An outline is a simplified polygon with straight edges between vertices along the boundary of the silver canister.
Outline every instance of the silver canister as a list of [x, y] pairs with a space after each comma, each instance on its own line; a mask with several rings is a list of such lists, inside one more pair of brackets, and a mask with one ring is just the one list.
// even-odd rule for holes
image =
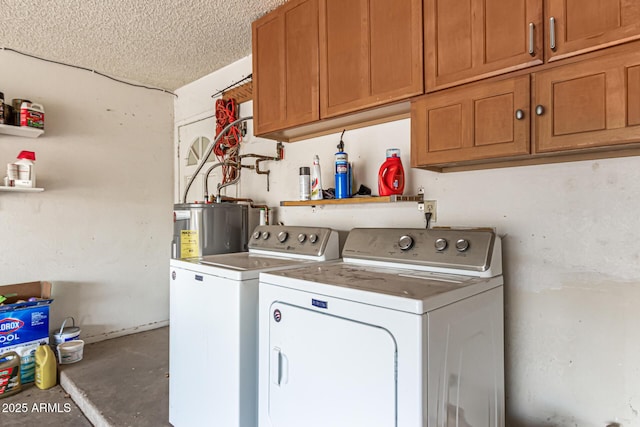
[[300, 167], [299, 185], [300, 195], [300, 200], [310, 200], [310, 167]]

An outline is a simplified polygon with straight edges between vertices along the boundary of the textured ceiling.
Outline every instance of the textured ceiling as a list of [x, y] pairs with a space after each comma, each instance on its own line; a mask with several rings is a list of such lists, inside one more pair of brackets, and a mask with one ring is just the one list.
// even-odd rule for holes
[[251, 53], [251, 22], [287, 0], [149, 0], [145, 1], [125, 0], [0, 0], [0, 46], [49, 59], [96, 70], [111, 76], [166, 89], [173, 90], [204, 76]]

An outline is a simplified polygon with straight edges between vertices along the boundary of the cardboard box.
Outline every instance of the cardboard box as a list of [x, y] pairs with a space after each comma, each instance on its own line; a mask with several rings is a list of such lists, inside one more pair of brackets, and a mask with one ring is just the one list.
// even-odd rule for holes
[[[34, 361], [35, 350], [40, 343], [49, 344], [49, 310], [51, 302], [51, 282], [42, 281], [0, 286], [0, 295], [18, 294], [8, 298], [0, 307], [0, 354], [10, 351], [16, 351], [21, 357], [21, 379], [23, 383], [33, 381]], [[28, 302], [29, 297], [39, 297], [37, 301]], [[17, 302], [22, 299], [26, 302]]]

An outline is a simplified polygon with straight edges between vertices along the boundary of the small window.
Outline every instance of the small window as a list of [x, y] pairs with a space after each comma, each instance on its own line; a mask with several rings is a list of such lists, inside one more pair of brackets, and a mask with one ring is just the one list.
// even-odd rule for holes
[[[188, 155], [187, 160], [187, 166], [196, 166], [200, 161], [201, 157], [204, 153], [209, 145], [210, 141], [208, 138], [201, 136], [195, 139], [190, 146]], [[215, 159], [213, 152], [212, 152], [206, 162], [213, 162]]]

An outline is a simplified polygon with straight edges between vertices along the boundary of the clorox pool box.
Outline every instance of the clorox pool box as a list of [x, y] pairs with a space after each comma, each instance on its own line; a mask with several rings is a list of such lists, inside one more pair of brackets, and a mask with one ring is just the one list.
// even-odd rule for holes
[[51, 302], [51, 282], [31, 282], [4, 286], [0, 286], [0, 296], [6, 296], [6, 300], [0, 305], [0, 352], [13, 351], [21, 355], [21, 371], [22, 383], [34, 381], [34, 372], [35, 364], [34, 351], [40, 343], [49, 344], [49, 310]]

